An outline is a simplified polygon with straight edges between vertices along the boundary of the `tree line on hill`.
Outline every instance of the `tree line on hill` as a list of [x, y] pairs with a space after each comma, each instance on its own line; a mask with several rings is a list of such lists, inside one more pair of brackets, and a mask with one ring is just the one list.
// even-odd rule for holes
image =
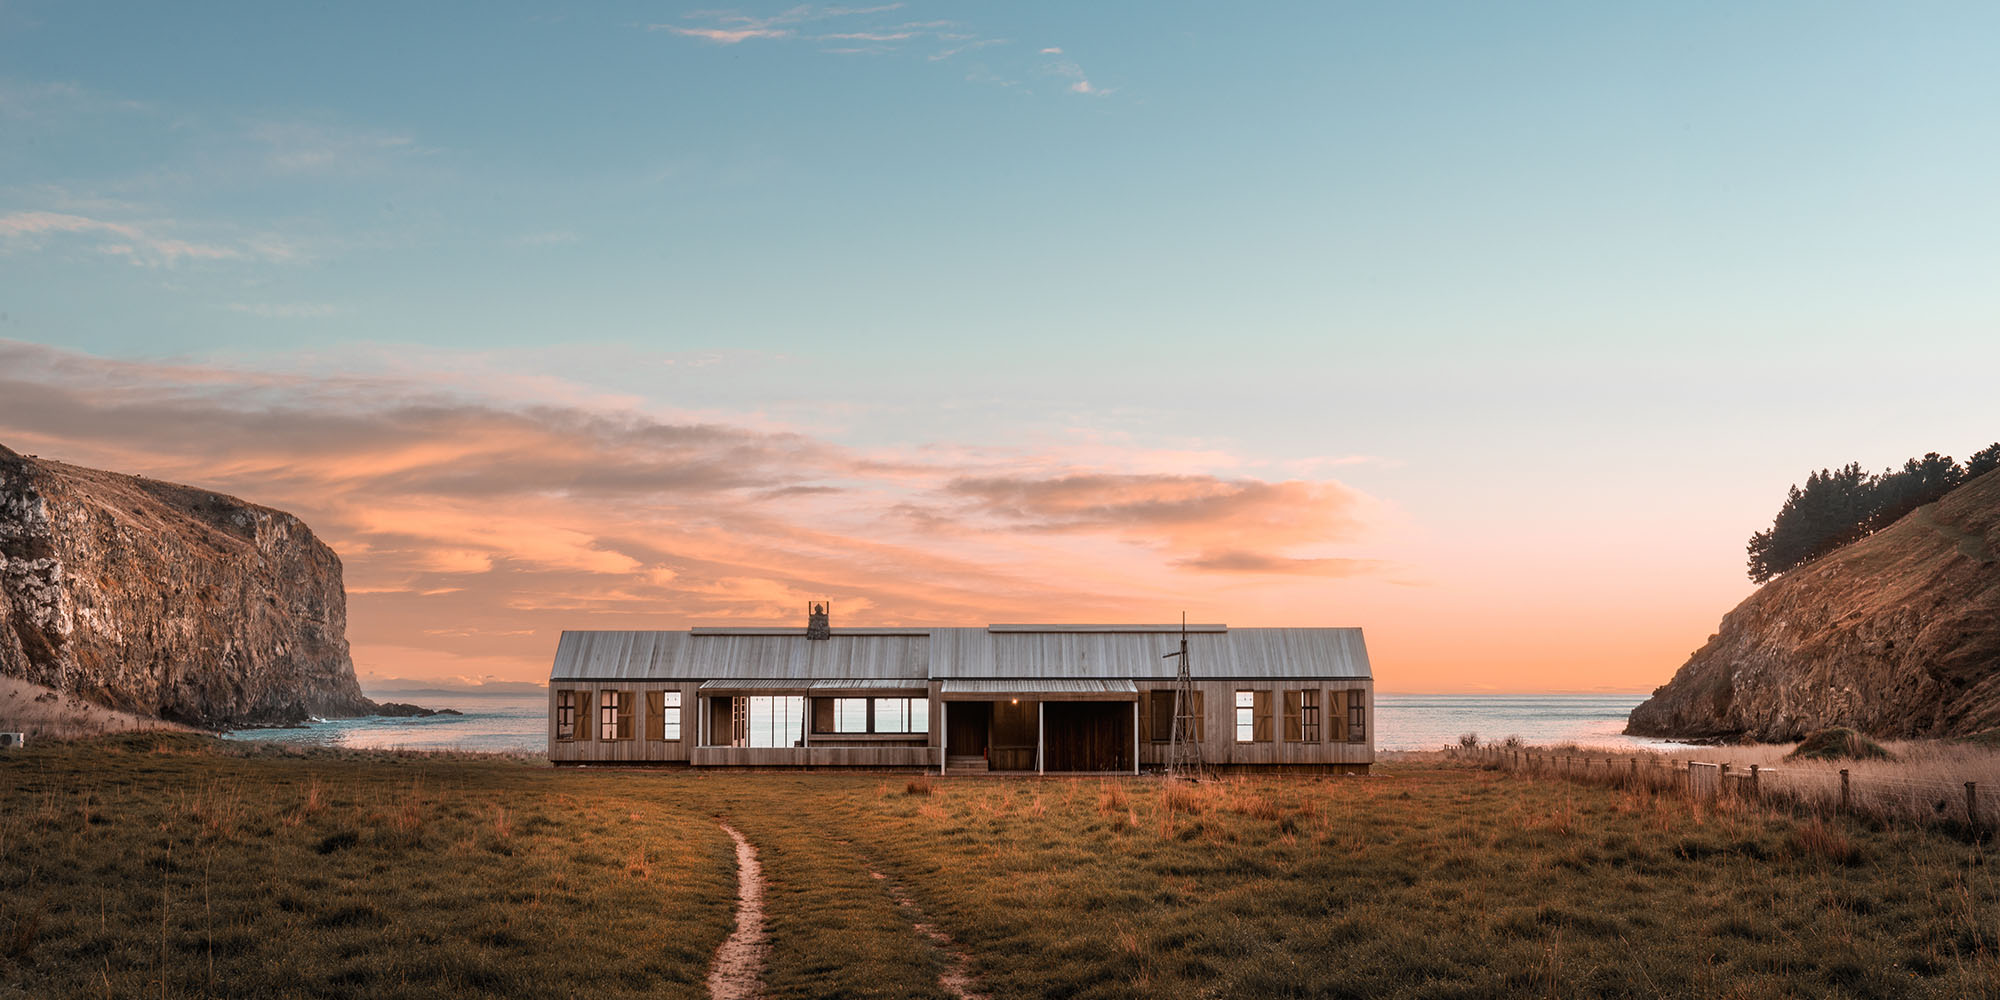
[[1748, 576], [1760, 584], [1891, 524], [1916, 508], [1935, 501], [1957, 486], [2000, 466], [2000, 441], [1972, 455], [1964, 466], [1934, 452], [1906, 461], [1902, 469], [1869, 475], [1856, 463], [1811, 474], [1803, 487], [1793, 485], [1771, 528], [1753, 533], [1748, 542]]

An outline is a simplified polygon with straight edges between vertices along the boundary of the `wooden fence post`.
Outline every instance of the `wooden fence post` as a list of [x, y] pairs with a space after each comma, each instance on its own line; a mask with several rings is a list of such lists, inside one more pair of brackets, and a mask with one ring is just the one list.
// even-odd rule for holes
[[1715, 797], [1719, 799], [1725, 797], [1729, 791], [1728, 780], [1730, 764], [1726, 763], [1721, 763], [1718, 769], [1716, 782]]
[[1969, 781], [1965, 783], [1966, 808], [1969, 824], [1975, 837], [1979, 834], [1979, 820], [1977, 810], [1977, 782]]
[[1759, 774], [1760, 769], [1759, 765], [1752, 764], [1750, 768], [1750, 796], [1755, 801], [1761, 801]]
[[1848, 769], [1842, 768], [1840, 772], [1840, 808], [1843, 813], [1850, 810], [1850, 777]]

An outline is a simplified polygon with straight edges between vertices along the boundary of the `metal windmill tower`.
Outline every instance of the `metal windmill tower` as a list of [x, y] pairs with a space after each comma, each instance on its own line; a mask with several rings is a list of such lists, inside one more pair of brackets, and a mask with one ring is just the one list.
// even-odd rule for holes
[[1169, 778], [1182, 778], [1199, 781], [1204, 775], [1205, 768], [1197, 735], [1198, 731], [1186, 628], [1186, 616], [1184, 611], [1178, 652], [1165, 654], [1162, 658], [1179, 658], [1174, 690], [1174, 712], [1167, 772]]

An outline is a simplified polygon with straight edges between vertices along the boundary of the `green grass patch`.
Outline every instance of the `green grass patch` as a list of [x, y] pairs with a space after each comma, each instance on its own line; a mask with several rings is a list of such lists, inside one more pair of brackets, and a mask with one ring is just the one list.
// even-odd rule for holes
[[0, 758], [0, 998], [60, 996], [703, 996], [708, 960], [732, 926], [736, 874], [724, 817], [759, 848], [771, 949], [764, 982], [769, 997], [938, 998], [946, 958], [890, 892], [903, 891], [967, 956], [982, 988], [999, 998], [1254, 997], [1766, 996], [1899, 997], [1982, 995], [2000, 976], [2000, 866], [1985, 864], [1985, 849], [1919, 829], [1816, 818], [1470, 769], [1392, 765], [1367, 778], [1255, 777], [1191, 785], [1152, 779], [938, 780], [912, 795], [908, 776], [555, 770], [502, 759], [279, 751], [190, 737], [150, 736], [38, 747]]

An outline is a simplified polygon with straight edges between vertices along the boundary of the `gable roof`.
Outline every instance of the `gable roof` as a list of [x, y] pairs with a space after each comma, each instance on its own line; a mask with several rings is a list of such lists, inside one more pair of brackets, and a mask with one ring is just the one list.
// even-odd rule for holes
[[[1164, 679], [1174, 677], [1178, 664], [1164, 655], [1178, 650], [1179, 625], [1011, 625], [922, 629], [835, 629], [830, 640], [807, 640], [803, 629], [698, 629], [687, 631], [565, 631], [560, 638], [550, 680], [797, 680], [801, 682], [879, 679]], [[1197, 678], [1304, 678], [1369, 679], [1371, 670], [1361, 628], [1229, 628], [1219, 625], [1188, 626], [1191, 673]]]

